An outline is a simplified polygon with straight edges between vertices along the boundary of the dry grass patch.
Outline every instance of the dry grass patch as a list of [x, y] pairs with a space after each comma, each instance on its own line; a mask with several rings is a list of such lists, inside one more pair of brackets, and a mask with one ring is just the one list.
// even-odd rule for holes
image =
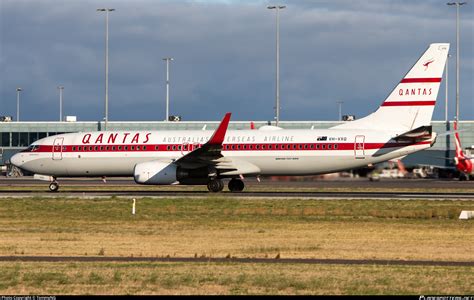
[[228, 199], [218, 196], [205, 199], [163, 199], [143, 198], [137, 199], [137, 215], [131, 215], [131, 200], [111, 198], [99, 199], [52, 199], [39, 197], [34, 199], [0, 199], [3, 209], [0, 213], [0, 233], [2, 240], [0, 255], [86, 255], [123, 256], [165, 256], [176, 257], [200, 255], [219, 257], [273, 257], [279, 253], [283, 257], [320, 258], [381, 259], [474, 260], [474, 253], [467, 242], [474, 240], [474, 222], [457, 220], [460, 210], [474, 210], [474, 201], [400, 201], [342, 200], [335, 201], [301, 200], [274, 200]]
[[264, 264], [202, 263], [72, 263], [0, 263], [0, 293], [5, 294], [341, 294], [345, 295], [356, 294], [472, 294], [474, 290], [474, 268], [386, 266], [371, 266]]

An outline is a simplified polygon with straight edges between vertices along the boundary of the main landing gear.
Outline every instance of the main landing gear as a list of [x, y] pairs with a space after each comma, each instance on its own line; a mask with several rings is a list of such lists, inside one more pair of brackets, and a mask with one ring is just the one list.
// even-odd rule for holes
[[50, 183], [49, 188], [50, 191], [53, 192], [57, 192], [59, 188], [59, 185], [57, 181], [55, 179], [54, 181]]
[[[234, 178], [229, 181], [228, 185], [229, 191], [234, 192], [242, 192], [245, 186], [243, 181], [239, 179]], [[209, 191], [212, 192], [220, 192], [222, 191], [224, 187], [224, 182], [220, 179], [212, 179], [208, 182], [207, 186]]]
[[239, 192], [243, 191], [244, 187], [245, 186], [243, 181], [239, 179], [231, 179], [228, 184], [228, 187], [231, 192]]
[[212, 179], [208, 182], [207, 187], [210, 192], [219, 192], [223, 190], [224, 186], [224, 185], [221, 179]]

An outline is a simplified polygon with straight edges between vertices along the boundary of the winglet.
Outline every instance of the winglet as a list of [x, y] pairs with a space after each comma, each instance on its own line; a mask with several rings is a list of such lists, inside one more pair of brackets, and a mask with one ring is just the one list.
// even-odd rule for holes
[[224, 139], [228, 126], [230, 120], [231, 114], [229, 111], [224, 117], [216, 130], [210, 139], [207, 143], [209, 145], [220, 145], [223, 143]]

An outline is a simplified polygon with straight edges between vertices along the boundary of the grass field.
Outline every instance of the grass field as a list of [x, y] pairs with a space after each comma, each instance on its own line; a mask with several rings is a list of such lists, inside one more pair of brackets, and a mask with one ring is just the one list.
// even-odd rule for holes
[[[474, 210], [474, 201], [452, 201], [294, 200], [229, 199], [219, 195], [206, 198], [159, 199], [145, 198], [137, 199], [137, 215], [131, 215], [131, 200], [113, 197], [104, 199], [58, 198], [0, 199], [0, 255], [154, 256], [187, 257], [243, 257], [324, 258], [474, 261], [474, 222], [457, 220], [461, 210]], [[9, 263], [0, 263], [0, 293], [65, 293], [70, 294], [96, 293], [105, 294], [141, 293], [213, 294], [268, 293], [393, 294], [419, 294], [423, 293], [474, 294], [474, 267], [361, 266], [211, 263]]]
[[388, 266], [290, 265], [214, 263], [215, 264], [195, 263], [190, 264], [176, 263], [20, 263], [0, 263], [0, 293], [5, 294], [444, 294], [473, 294], [474, 273], [471, 268]]

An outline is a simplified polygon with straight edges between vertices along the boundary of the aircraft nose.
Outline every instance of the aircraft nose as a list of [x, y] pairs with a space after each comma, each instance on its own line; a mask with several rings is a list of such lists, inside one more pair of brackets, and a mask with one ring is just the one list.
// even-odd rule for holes
[[21, 167], [21, 166], [23, 162], [21, 156], [21, 154], [19, 153], [15, 154], [10, 158], [11, 165], [12, 164], [17, 167]]

